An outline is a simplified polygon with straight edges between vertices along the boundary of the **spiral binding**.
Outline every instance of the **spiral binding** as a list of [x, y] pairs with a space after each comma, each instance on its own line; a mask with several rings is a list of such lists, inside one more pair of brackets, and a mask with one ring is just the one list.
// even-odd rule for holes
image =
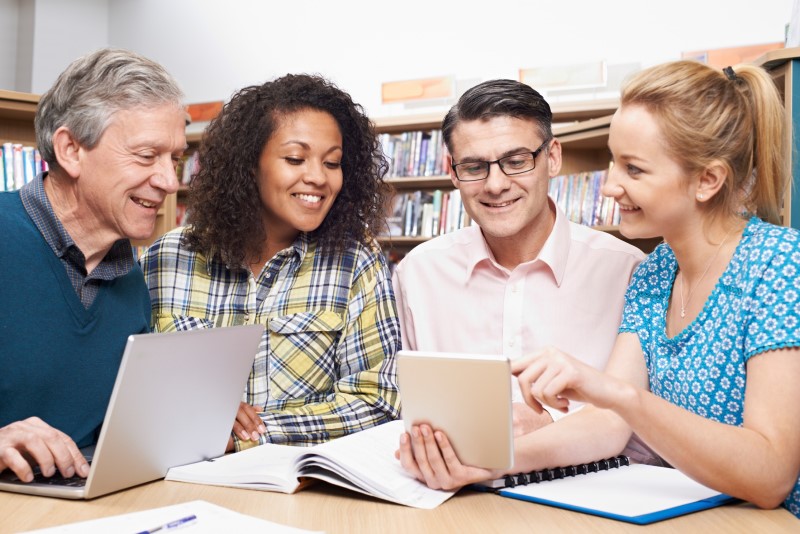
[[620, 454], [619, 456], [583, 464], [539, 470], [528, 473], [522, 473], [514, 475], [506, 475], [503, 479], [506, 488], [514, 488], [514, 486], [532, 484], [603, 471], [630, 465], [630, 461], [628, 457]]

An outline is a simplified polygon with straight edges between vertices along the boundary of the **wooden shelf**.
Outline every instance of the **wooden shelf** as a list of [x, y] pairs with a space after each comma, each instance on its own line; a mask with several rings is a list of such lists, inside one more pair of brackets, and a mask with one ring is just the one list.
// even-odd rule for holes
[[389, 246], [393, 248], [412, 248], [415, 246], [425, 242], [432, 238], [417, 236], [379, 236], [377, 239], [380, 244], [384, 246]]
[[[587, 121], [613, 114], [619, 106], [619, 101], [617, 98], [579, 102], [553, 104], [552, 108], [554, 129], [558, 127], [568, 128], [570, 126], [559, 123], [570, 123]], [[407, 131], [439, 129], [446, 112], [414, 115], [405, 115], [372, 119], [376, 129], [383, 133], [399, 133]]]
[[200, 141], [202, 140], [203, 132], [187, 132], [186, 137], [187, 142], [190, 146], [195, 145], [199, 145]]
[[441, 189], [452, 189], [453, 185], [449, 175], [440, 175], [442, 176], [419, 177], [397, 177], [385, 179], [385, 182], [391, 185], [397, 190], [418, 190]]
[[19, 143], [30, 146], [36, 146], [35, 132], [33, 123], [39, 99], [38, 95], [23, 93], [12, 91], [0, 90], [0, 141]]

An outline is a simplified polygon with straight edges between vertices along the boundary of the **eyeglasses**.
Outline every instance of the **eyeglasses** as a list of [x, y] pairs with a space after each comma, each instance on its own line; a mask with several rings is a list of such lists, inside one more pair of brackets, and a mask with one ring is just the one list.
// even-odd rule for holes
[[550, 139], [546, 139], [534, 152], [525, 152], [511, 155], [492, 161], [475, 161], [453, 164], [451, 166], [458, 180], [464, 182], [480, 181], [488, 178], [490, 168], [492, 164], [497, 164], [505, 175], [510, 176], [521, 174], [535, 169], [535, 159], [544, 148], [549, 143]]

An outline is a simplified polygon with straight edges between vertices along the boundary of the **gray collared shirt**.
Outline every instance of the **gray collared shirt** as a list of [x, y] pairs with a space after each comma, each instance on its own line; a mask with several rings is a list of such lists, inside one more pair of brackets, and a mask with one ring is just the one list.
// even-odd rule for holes
[[20, 197], [26, 211], [50, 247], [61, 261], [74, 288], [84, 307], [88, 309], [94, 301], [103, 283], [127, 274], [135, 266], [131, 243], [126, 238], [116, 241], [101, 262], [91, 273], [87, 274], [84, 255], [56, 216], [51, 204], [45, 193], [44, 180], [47, 176], [46, 172], [40, 174], [32, 181], [21, 188]]

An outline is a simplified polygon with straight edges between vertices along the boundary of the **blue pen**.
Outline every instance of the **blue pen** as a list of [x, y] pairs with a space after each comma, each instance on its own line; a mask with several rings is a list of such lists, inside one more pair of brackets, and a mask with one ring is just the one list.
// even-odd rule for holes
[[151, 529], [146, 530], [138, 532], [137, 534], [152, 534], [160, 531], [173, 529], [181, 527], [186, 526], [192, 523], [197, 519], [196, 515], [190, 515], [158, 526]]

